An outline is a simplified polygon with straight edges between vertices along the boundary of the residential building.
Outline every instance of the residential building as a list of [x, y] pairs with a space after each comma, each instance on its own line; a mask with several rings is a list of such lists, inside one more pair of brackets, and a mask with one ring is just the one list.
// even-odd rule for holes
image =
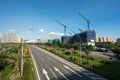
[[2, 38], [2, 42], [5, 43], [16, 43], [17, 39], [17, 37], [15, 33], [10, 33], [12, 34], [3, 34]]
[[106, 42], [106, 40], [107, 42], [106, 37], [101, 37], [101, 42]]
[[12, 43], [16, 43], [17, 41], [17, 37], [15, 33], [9, 33], [11, 34], [7, 34], [9, 35], [9, 39], [10, 41], [8, 42]]
[[101, 42], [101, 38], [99, 36], [98, 38], [98, 42]]
[[9, 35], [7, 34], [3, 34], [2, 38], [2, 42], [5, 43], [9, 43], [10, 39], [9, 41]]
[[50, 34], [50, 38], [52, 41], [55, 37], [55, 34], [56, 33], [52, 32]]
[[99, 37], [96, 33], [96, 42], [99, 42]]
[[113, 38], [111, 37], [98, 37], [98, 42], [113, 42]]
[[21, 43], [22, 42], [22, 38], [21, 37], [17, 37], [16, 43]]
[[107, 38], [105, 37], [103, 37], [103, 42], [107, 42]]
[[107, 37], [107, 42], [113, 42], [113, 38], [111, 37]]

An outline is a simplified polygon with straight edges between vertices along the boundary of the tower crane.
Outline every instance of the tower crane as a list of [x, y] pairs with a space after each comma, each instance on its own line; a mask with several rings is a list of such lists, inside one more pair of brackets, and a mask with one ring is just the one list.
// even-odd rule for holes
[[64, 33], [66, 37], [66, 30], [67, 26], [60, 22], [61, 21], [55, 20], [57, 23], [61, 24], [64, 28]]
[[78, 34], [76, 33], [75, 32], [71, 30], [74, 34]]
[[86, 20], [88, 29], [89, 30], [90, 25], [90, 21], [85, 17], [79, 13], [77, 14], [79, 15]]

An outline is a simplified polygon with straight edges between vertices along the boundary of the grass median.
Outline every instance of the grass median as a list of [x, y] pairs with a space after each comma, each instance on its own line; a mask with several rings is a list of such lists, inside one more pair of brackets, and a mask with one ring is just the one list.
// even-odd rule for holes
[[21, 80], [37, 80], [36, 77], [34, 65], [31, 57], [29, 51], [28, 52], [28, 53], [24, 55], [24, 61], [23, 74], [23, 79]]

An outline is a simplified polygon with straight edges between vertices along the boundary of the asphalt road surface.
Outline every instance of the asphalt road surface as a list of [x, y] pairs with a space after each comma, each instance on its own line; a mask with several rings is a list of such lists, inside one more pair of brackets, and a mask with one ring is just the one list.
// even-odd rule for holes
[[30, 45], [32, 46], [29, 46], [30, 51], [35, 65], [36, 71], [38, 78], [38, 80], [106, 80], [106, 79], [102, 77], [87, 70], [81, 67], [80, 67], [77, 65], [63, 59], [49, 52], [37, 47]]

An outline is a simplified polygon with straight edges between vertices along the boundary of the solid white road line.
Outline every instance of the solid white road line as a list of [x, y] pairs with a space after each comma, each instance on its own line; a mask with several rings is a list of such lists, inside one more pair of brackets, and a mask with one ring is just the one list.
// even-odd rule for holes
[[50, 80], [49, 76], [46, 74], [48, 73], [43, 67], [43, 74], [46, 76], [47, 80]]
[[33, 60], [34, 66], [35, 64], [35, 69], [37, 73], [38, 80], [40, 80], [40, 78], [39, 73], [37, 68], [36, 63], [31, 50], [30, 51], [30, 47], [29, 50], [31, 54]]
[[68, 67], [69, 66], [63, 65], [65, 68], [69, 70], [75, 74], [80, 77], [83, 77], [77, 73]]
[[94, 80], [106, 80], [106, 79], [98, 77], [90, 77]]
[[54, 67], [55, 70], [59, 73], [67, 80], [69, 80], [67, 78], [58, 68]]

